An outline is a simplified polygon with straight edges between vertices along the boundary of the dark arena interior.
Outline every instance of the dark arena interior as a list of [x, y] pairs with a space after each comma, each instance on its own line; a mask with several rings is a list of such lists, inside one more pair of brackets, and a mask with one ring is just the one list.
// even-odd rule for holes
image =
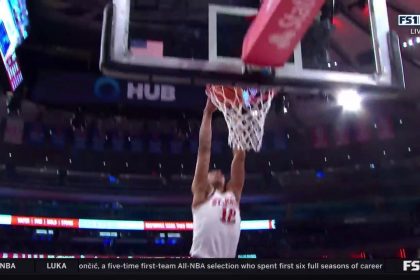
[[[189, 257], [192, 240], [191, 188], [197, 157], [200, 124], [206, 99], [203, 84], [185, 82], [203, 77], [227, 80], [238, 76], [206, 76], [207, 70], [198, 71], [124, 66], [114, 66], [122, 76], [102, 71], [105, 17], [104, 7], [113, 1], [103, 0], [42, 0], [30, 1], [0, 0], [1, 5], [8, 4], [15, 12], [19, 41], [15, 43], [7, 28], [7, 19], [0, 18], [0, 29], [2, 53], [0, 93], [0, 258], [94, 257], [113, 258]], [[420, 254], [420, 38], [398, 24], [399, 14], [420, 14], [420, 1], [387, 0], [388, 26], [399, 38], [394, 54], [401, 54], [404, 87], [361, 86], [359, 90], [373, 93], [361, 95], [360, 105], [333, 93], [340, 86], [320, 80], [307, 86], [306, 80], [279, 82], [280, 88], [267, 115], [261, 151], [247, 153], [245, 183], [241, 201], [242, 223], [237, 258], [326, 259], [419, 259]], [[369, 1], [352, 0], [328, 1], [301, 41], [303, 67], [315, 71], [367, 75], [377, 70], [369, 14]], [[212, 4], [259, 9], [260, 0], [130, 0], [128, 40], [132, 48], [141, 45], [139, 38], [164, 42], [163, 55], [189, 59], [209, 59], [208, 6]], [[238, 57], [242, 54], [240, 47], [252, 19], [244, 17], [220, 16], [217, 26], [219, 56]], [[214, 116], [210, 166], [229, 174], [232, 155], [228, 142], [228, 130], [223, 115], [218, 111]], [[15, 49], [12, 55], [6, 56], [13, 44]], [[160, 80], [151, 75], [163, 75]], [[347, 84], [355, 82], [341, 78]], [[2, 8], [1, 17], [7, 12]]]

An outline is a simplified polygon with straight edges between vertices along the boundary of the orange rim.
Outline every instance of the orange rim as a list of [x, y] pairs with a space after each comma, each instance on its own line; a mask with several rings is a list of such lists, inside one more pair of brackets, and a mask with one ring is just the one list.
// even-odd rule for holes
[[[208, 84], [206, 87], [206, 95], [208, 96], [210, 91], [213, 95], [221, 95], [221, 94], [226, 98], [226, 91], [227, 91], [236, 95], [238, 95], [242, 94], [243, 90], [242, 88], [233, 86], [216, 85], [212, 84]], [[262, 90], [258, 89], [260, 96], [256, 98], [251, 99], [251, 103], [253, 101], [261, 100], [264, 102], [268, 100], [271, 93], [273, 93], [273, 97], [275, 97], [277, 93], [276, 93], [274, 89], [270, 89]], [[228, 98], [227, 98], [227, 99], [232, 100]]]

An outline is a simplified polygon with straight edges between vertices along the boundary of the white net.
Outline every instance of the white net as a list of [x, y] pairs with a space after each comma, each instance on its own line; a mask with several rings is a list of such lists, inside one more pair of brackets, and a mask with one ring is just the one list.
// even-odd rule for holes
[[234, 149], [238, 149], [246, 151], [253, 150], [258, 153], [261, 149], [264, 132], [264, 126], [266, 117], [271, 105], [272, 100], [276, 92], [271, 89], [267, 90], [261, 89], [243, 89], [235, 87], [227, 87], [216, 85], [209, 85], [205, 91], [213, 103], [223, 114], [229, 131], [228, 142], [229, 146]]

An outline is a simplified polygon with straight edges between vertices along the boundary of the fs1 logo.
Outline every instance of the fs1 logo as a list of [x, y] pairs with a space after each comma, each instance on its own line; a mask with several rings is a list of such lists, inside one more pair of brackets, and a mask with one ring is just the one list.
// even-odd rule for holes
[[133, 83], [128, 83], [127, 92], [127, 98], [130, 100], [134, 99], [141, 100], [155, 101], [170, 102], [176, 102], [176, 97], [175, 93], [176, 91], [174, 86], [170, 85], [158, 84], [154, 84], [153, 91], [151, 85], [147, 83], [139, 83], [136, 85]]
[[420, 15], [399, 15], [398, 18], [398, 25], [401, 26], [420, 26]]
[[408, 260], [404, 261], [403, 262], [403, 271], [420, 271], [420, 261], [418, 260], [414, 261]]

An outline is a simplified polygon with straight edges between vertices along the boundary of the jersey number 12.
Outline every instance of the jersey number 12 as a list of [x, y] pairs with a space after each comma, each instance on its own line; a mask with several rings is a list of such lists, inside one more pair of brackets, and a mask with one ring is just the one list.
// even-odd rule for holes
[[227, 208], [223, 208], [222, 213], [221, 221], [224, 223], [234, 224], [236, 222], [235, 219], [236, 215], [236, 211], [235, 209]]

